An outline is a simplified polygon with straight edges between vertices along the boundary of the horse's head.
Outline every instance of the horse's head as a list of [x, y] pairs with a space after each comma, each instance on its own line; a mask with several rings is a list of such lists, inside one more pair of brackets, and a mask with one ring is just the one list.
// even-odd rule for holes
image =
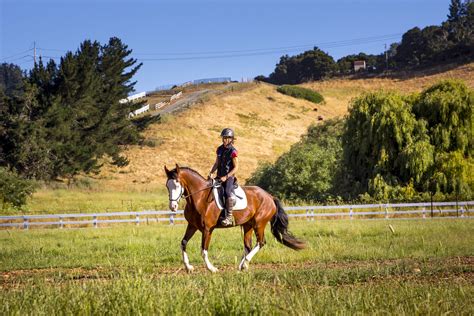
[[176, 168], [170, 171], [165, 165], [164, 167], [167, 177], [166, 187], [167, 187], [169, 194], [169, 204], [170, 210], [174, 212], [177, 211], [179, 201], [183, 195], [184, 189], [182, 185], [179, 180], [179, 176], [180, 168], [176, 163]]

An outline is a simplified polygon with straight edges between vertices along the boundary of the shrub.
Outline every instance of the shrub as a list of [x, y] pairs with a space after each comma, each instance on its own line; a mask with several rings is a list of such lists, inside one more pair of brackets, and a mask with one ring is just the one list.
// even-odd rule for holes
[[294, 200], [299, 199], [309, 201], [332, 199], [334, 177], [339, 173], [337, 169], [341, 166], [340, 159], [342, 155], [342, 148], [340, 138], [342, 130], [342, 120], [331, 120], [322, 124], [311, 126], [308, 132], [299, 143], [293, 145], [290, 151], [281, 156], [274, 165], [268, 164], [261, 165], [255, 172], [247, 182], [260, 186], [283, 199], [289, 199]]
[[3, 210], [10, 206], [19, 208], [26, 203], [26, 198], [31, 195], [34, 191], [34, 184], [32, 181], [21, 178], [17, 173], [2, 167], [0, 167], [0, 197], [1, 209]]
[[277, 88], [277, 91], [283, 94], [291, 96], [296, 98], [303, 99], [307, 100], [314, 103], [320, 103], [324, 101], [324, 99], [322, 95], [315, 91], [308, 89], [296, 86], [286, 85], [284, 85]]

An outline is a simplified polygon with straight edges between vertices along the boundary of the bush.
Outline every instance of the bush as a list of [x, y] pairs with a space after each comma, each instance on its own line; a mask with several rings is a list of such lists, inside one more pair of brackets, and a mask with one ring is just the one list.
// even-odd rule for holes
[[291, 150], [279, 158], [274, 165], [268, 164], [261, 165], [254, 173], [248, 181], [248, 183], [257, 185], [265, 189], [283, 199], [314, 201], [326, 201], [333, 198], [332, 196], [334, 180], [339, 173], [338, 169], [341, 165], [340, 158], [342, 155], [342, 147], [340, 137], [343, 125], [342, 120], [331, 120], [319, 125], [310, 126], [308, 134], [304, 136], [300, 142], [292, 146]]
[[324, 99], [322, 95], [315, 91], [308, 89], [296, 86], [286, 85], [284, 85], [277, 88], [277, 91], [283, 94], [291, 96], [296, 98], [303, 99], [307, 100], [314, 103], [320, 103], [324, 101]]
[[35, 184], [32, 181], [21, 178], [16, 172], [10, 171], [6, 168], [0, 167], [0, 195], [1, 209], [4, 210], [8, 207], [11, 206], [18, 208], [22, 207], [26, 202], [26, 198], [31, 195], [34, 191]]

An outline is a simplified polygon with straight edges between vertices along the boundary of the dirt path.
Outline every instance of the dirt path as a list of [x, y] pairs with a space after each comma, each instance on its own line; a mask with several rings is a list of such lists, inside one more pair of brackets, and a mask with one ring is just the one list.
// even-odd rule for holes
[[[447, 277], [457, 277], [461, 276], [474, 284], [474, 256], [461, 257], [440, 258], [428, 259], [393, 259], [387, 260], [318, 262], [312, 261], [293, 263], [250, 263], [250, 272], [277, 271], [303, 271], [312, 270], [335, 271], [362, 270], [381, 270], [385, 268], [400, 268], [400, 275], [425, 277], [429, 276], [438, 278], [442, 276]], [[137, 273], [142, 268], [126, 267], [102, 267], [86, 268], [79, 267], [75, 268], [53, 268], [23, 269], [0, 272], [0, 288], [39, 277], [48, 280], [53, 280], [59, 278], [69, 280], [106, 279], [118, 279], [123, 272]], [[142, 272], [157, 278], [168, 275], [187, 275], [180, 263], [175, 266], [164, 266], [154, 267], [148, 272]], [[209, 274], [202, 262], [194, 262], [195, 268], [194, 274]], [[232, 265], [218, 266], [220, 273], [233, 272], [238, 272], [236, 266]]]

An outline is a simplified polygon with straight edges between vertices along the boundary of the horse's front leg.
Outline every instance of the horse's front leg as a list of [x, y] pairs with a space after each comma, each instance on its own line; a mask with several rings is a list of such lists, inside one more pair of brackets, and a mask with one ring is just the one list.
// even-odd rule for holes
[[211, 237], [212, 233], [212, 230], [207, 227], [206, 226], [202, 232], [202, 245], [201, 249], [203, 258], [205, 263], [208, 270], [214, 273], [218, 271], [218, 269], [212, 265], [213, 264], [209, 261], [208, 254], [208, 250]]
[[188, 256], [186, 252], [186, 248], [188, 241], [192, 238], [195, 233], [197, 229], [193, 224], [188, 223], [185, 234], [181, 242], [181, 246], [183, 262], [187, 271], [187, 272], [191, 272], [195, 269], [194, 268], [189, 262], [189, 260]]

